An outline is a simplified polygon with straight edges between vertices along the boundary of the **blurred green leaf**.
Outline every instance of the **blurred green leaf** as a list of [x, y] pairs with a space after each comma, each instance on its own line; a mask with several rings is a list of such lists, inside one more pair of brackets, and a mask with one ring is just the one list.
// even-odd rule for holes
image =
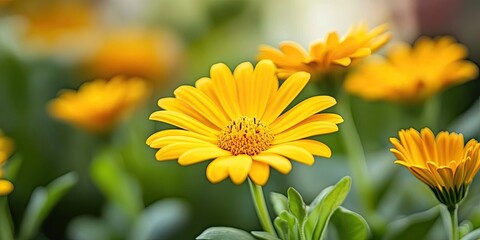
[[270, 199], [273, 206], [274, 211], [278, 216], [282, 211], [287, 210], [288, 210], [288, 201], [287, 197], [282, 194], [273, 192], [271, 192], [270, 195]]
[[474, 138], [476, 134], [480, 134], [480, 126], [479, 122], [480, 116], [480, 97], [469, 109], [455, 120], [449, 127], [449, 131], [453, 131], [458, 133], [462, 133], [466, 139]]
[[26, 209], [20, 229], [19, 239], [32, 239], [36, 235], [41, 224], [51, 210], [66, 193], [69, 190], [75, 185], [78, 179], [77, 174], [70, 172], [58, 178], [45, 187], [39, 187], [35, 189], [28, 205]]
[[470, 221], [466, 220], [465, 221], [461, 221], [463, 222], [459, 225], [458, 232], [459, 230], [460, 239], [464, 236], [466, 235], [473, 230], [473, 225]]
[[425, 239], [429, 231], [440, 216], [440, 206], [437, 206], [426, 211], [410, 215], [404, 218], [393, 222], [387, 227], [387, 231], [384, 238], [386, 240], [391, 240], [414, 239]]
[[279, 238], [272, 234], [267, 232], [259, 231], [252, 231], [251, 234], [257, 238], [263, 240], [280, 240]]
[[480, 229], [477, 229], [469, 233], [462, 238], [460, 239], [463, 240], [476, 240], [480, 239]]
[[247, 232], [246, 231], [230, 227], [210, 227], [202, 232], [196, 239], [199, 240], [255, 240], [255, 238]]
[[94, 159], [91, 166], [91, 175], [96, 185], [105, 196], [112, 202], [118, 205], [130, 218], [132, 220], [136, 218], [143, 208], [143, 201], [141, 197], [140, 189], [138, 183], [123, 169], [119, 166], [118, 161], [122, 157], [113, 151], [106, 150], [97, 155]]
[[339, 239], [367, 239], [369, 232], [369, 228], [367, 223], [363, 217], [358, 214], [340, 206], [332, 215], [332, 222], [335, 226], [337, 233]]
[[10, 158], [7, 163], [7, 165], [5, 171], [5, 177], [10, 180], [13, 181], [14, 181], [21, 166], [22, 162], [22, 156], [19, 154], [15, 154], [14, 156], [10, 157]]
[[8, 203], [8, 199], [7, 196], [0, 196], [0, 239], [5, 240], [13, 240], [13, 234], [14, 236], [12, 221], [9, 207]]
[[74, 219], [70, 224], [68, 230], [68, 235], [70, 239], [77, 240], [95, 240], [112, 239], [108, 225], [102, 220], [87, 216], [82, 216]]
[[351, 182], [351, 178], [347, 176], [341, 179], [320, 201], [312, 210], [307, 219], [305, 227], [305, 233], [307, 239], [321, 239], [324, 237], [324, 233], [329, 220], [334, 211], [342, 204], [346, 197], [350, 189]]
[[163, 200], [154, 203], [145, 209], [143, 211], [136, 221], [132, 229], [128, 239], [135, 240], [162, 239], [168, 239], [168, 236], [178, 231], [184, 226], [188, 219], [189, 213], [186, 203], [180, 200], [175, 200]]

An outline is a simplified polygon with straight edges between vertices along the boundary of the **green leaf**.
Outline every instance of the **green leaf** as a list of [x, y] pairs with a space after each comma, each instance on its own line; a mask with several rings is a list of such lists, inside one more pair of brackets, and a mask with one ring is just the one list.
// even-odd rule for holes
[[22, 157], [20, 154], [16, 154], [9, 158], [6, 166], [5, 175], [6, 179], [12, 180], [13, 182], [16, 177], [22, 163]]
[[93, 217], [85, 216], [81, 216], [76, 218], [69, 224], [68, 229], [68, 235], [69, 239], [82, 240], [94, 240], [113, 239], [114, 237], [111, 232], [107, 223], [105, 223], [102, 219], [98, 219]]
[[141, 195], [139, 186], [135, 179], [130, 176], [119, 164], [119, 160], [121, 160], [121, 156], [114, 152], [106, 150], [97, 155], [94, 159], [91, 165], [91, 172], [92, 178], [96, 185], [100, 190], [108, 199], [110, 201], [118, 205], [131, 220], [136, 218], [143, 208], [143, 201]]
[[273, 192], [271, 192], [270, 195], [270, 199], [273, 206], [273, 208], [276, 214], [278, 215], [283, 211], [285, 210], [288, 211], [288, 201], [287, 197], [282, 194]]
[[298, 239], [300, 238], [298, 226], [296, 218], [293, 214], [287, 211], [284, 211], [278, 216], [282, 219], [287, 223], [288, 230], [286, 239], [292, 239], [290, 240]]
[[13, 234], [14, 236], [11, 215], [8, 203], [8, 199], [7, 196], [0, 196], [0, 239], [5, 240], [12, 240], [14, 239]]
[[480, 124], [478, 124], [480, 117], [480, 97], [468, 110], [459, 117], [448, 127], [449, 131], [459, 132], [463, 134], [465, 139], [469, 139], [475, 137], [475, 134], [480, 134]]
[[167, 239], [170, 235], [179, 231], [186, 223], [190, 214], [189, 213], [186, 203], [180, 200], [169, 199], [167, 200], [158, 201], [149, 206], [144, 210], [136, 221], [131, 232], [128, 239], [137, 240], [160, 239]]
[[340, 207], [332, 214], [332, 222], [335, 226], [337, 233], [339, 239], [368, 239], [369, 231], [369, 227], [367, 223], [363, 217], [356, 213], [342, 207]]
[[196, 239], [199, 240], [255, 240], [255, 238], [247, 232], [246, 231], [230, 227], [210, 227], [202, 232]]
[[77, 174], [70, 172], [58, 178], [45, 187], [37, 187], [34, 191], [25, 212], [20, 229], [19, 239], [32, 239], [36, 235], [41, 224], [48, 214], [66, 193], [69, 190], [77, 183]]
[[[279, 217], [276, 217], [274, 220], [274, 225], [277, 231], [277, 233], [281, 239], [288, 239], [289, 228], [288, 223], [286, 220]], [[286, 213], [286, 210], [285, 211]]]
[[296, 218], [299, 223], [299, 224], [303, 224], [304, 221], [306, 216], [306, 206], [301, 195], [298, 192], [298, 191], [291, 187], [288, 190], [288, 207], [290, 211]]
[[329, 220], [334, 211], [342, 204], [346, 197], [350, 189], [351, 182], [351, 178], [347, 176], [343, 178], [327, 193], [325, 195], [314, 208], [309, 215], [305, 227], [305, 231], [306, 239], [323, 239], [325, 231]]
[[462, 238], [460, 239], [463, 240], [476, 240], [480, 239], [480, 229], [477, 229], [469, 233]]
[[385, 235], [385, 240], [390, 240], [413, 239], [425, 239], [431, 228], [433, 226], [440, 216], [440, 205], [423, 212], [410, 215], [405, 218], [393, 222], [387, 227], [387, 231]]
[[279, 238], [272, 234], [267, 232], [259, 231], [252, 231], [251, 234], [257, 238], [263, 240], [280, 240]]

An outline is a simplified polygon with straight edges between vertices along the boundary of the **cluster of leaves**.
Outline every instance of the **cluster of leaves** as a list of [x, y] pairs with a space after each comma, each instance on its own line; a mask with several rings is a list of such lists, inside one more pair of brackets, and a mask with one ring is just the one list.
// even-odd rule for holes
[[242, 230], [228, 227], [214, 227], [207, 229], [199, 236], [195, 239], [207, 240], [228, 239], [241, 239], [250, 240], [255, 238], [266, 240], [287, 240], [326, 239], [327, 235], [327, 228], [331, 220], [336, 231], [329, 233], [329, 239], [335, 236], [338, 239], [366, 239], [369, 234], [369, 228], [366, 222], [360, 215], [341, 206], [347, 196], [351, 185], [351, 181], [350, 177], [343, 177], [338, 183], [323, 190], [313, 201], [310, 205], [306, 205], [302, 197], [298, 191], [291, 187], [287, 190], [287, 196], [277, 193], [271, 193], [271, 200], [274, 210], [277, 215], [274, 221], [275, 227], [277, 234], [259, 231], [254, 231], [250, 234]]

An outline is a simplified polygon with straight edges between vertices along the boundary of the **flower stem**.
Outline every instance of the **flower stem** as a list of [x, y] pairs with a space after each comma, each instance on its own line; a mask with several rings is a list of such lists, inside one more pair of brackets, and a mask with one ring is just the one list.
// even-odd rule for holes
[[274, 235], [277, 236], [270, 218], [266, 204], [263, 192], [262, 187], [253, 183], [249, 179], [249, 184], [252, 196], [253, 201], [255, 206], [258, 217], [262, 226], [265, 231]]
[[433, 96], [426, 100], [424, 104], [423, 110], [421, 118], [422, 123], [435, 131], [437, 131], [439, 127], [439, 119], [441, 108], [441, 99], [439, 95], [435, 96]]
[[459, 239], [458, 224], [458, 208], [456, 204], [454, 207], [448, 207], [449, 214], [450, 214], [451, 232], [451, 240], [457, 240]]
[[6, 196], [2, 196], [4, 197], [0, 197], [0, 239], [11, 240], [13, 240], [12, 221], [7, 198]]
[[359, 196], [364, 209], [365, 209], [366, 213], [373, 213], [373, 202], [371, 198], [373, 191], [371, 184], [368, 178], [369, 175], [362, 143], [354, 122], [350, 104], [350, 100], [347, 94], [342, 91], [339, 92], [338, 97], [337, 109], [340, 115], [344, 118], [344, 122], [340, 125], [340, 133], [342, 137], [346, 152], [349, 166], [352, 172], [353, 178], [357, 181], [356, 188], [357, 193]]

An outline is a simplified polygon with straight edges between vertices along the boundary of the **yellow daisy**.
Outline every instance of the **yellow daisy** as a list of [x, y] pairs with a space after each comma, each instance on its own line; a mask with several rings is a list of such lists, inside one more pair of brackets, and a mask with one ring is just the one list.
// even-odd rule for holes
[[105, 132], [110, 130], [115, 126], [118, 121], [140, 103], [144, 99], [148, 92], [147, 86], [144, 80], [136, 78], [127, 79], [124, 77], [116, 77], [108, 81], [100, 79], [90, 82], [84, 83], [77, 92], [73, 90], [65, 90], [61, 92], [60, 96], [49, 103], [48, 108], [51, 115], [57, 118], [73, 124], [90, 132]]
[[396, 163], [405, 166], [412, 174], [431, 188], [440, 202], [450, 207], [454, 206], [463, 199], [469, 186], [480, 167], [480, 145], [475, 139], [471, 139], [467, 144], [464, 144], [464, 139], [462, 134], [441, 132], [435, 137], [430, 129], [424, 128], [420, 133], [414, 129], [403, 130], [399, 131], [399, 139], [391, 138], [390, 140], [394, 147], [391, 151], [397, 158]]
[[2, 168], [8, 158], [9, 157], [13, 150], [13, 143], [9, 138], [5, 137], [1, 131], [0, 132], [0, 196], [6, 195], [10, 193], [13, 189], [13, 185], [10, 181], [3, 179], [2, 179], [4, 174]]
[[441, 37], [433, 39], [426, 37], [422, 37], [412, 47], [405, 43], [398, 44], [390, 49], [386, 58], [380, 58], [369, 61], [364, 64], [355, 72], [348, 76], [344, 85], [346, 90], [370, 100], [388, 100], [393, 101], [416, 102], [427, 98], [437, 93], [448, 86], [457, 85], [469, 80], [474, 79], [478, 73], [478, 68], [474, 63], [463, 59], [467, 56], [467, 49], [462, 45], [455, 42], [453, 38], [449, 37]]
[[386, 32], [388, 28], [386, 24], [377, 27], [369, 32], [365, 24], [359, 24], [351, 29], [347, 35], [341, 40], [337, 32], [330, 32], [325, 41], [318, 40], [310, 44], [309, 53], [301, 46], [294, 42], [287, 41], [280, 44], [280, 51], [270, 46], [264, 45], [260, 47], [258, 59], [270, 59], [278, 66], [278, 77], [285, 78], [298, 71], [305, 71], [314, 74], [322, 74], [331, 71], [339, 66], [346, 67], [352, 63], [352, 60], [362, 58], [368, 56], [385, 44], [390, 40], [391, 35]]
[[170, 124], [182, 128], [159, 131], [148, 138], [147, 143], [150, 147], [159, 149], [156, 154], [157, 161], [178, 159], [179, 164], [188, 165], [212, 159], [206, 170], [207, 179], [214, 184], [230, 177], [235, 184], [241, 184], [248, 177], [256, 184], [263, 185], [268, 181], [271, 167], [284, 174], [290, 172], [292, 165], [289, 159], [308, 165], [314, 164], [314, 156], [331, 157], [331, 151], [325, 144], [307, 138], [311, 136], [330, 133], [338, 131], [337, 125], [343, 121], [340, 115], [320, 112], [336, 104], [335, 99], [329, 96], [316, 96], [305, 100], [284, 113], [286, 108], [304, 87], [310, 78], [310, 74], [303, 72], [294, 73], [280, 87], [275, 72], [276, 68], [272, 61], [264, 60], [258, 63], [255, 68], [248, 62], [238, 65], [233, 73], [225, 64], [220, 63], [212, 66], [210, 72], [210, 78], [202, 78], [197, 81], [195, 86], [181, 86], [174, 91], [175, 97], [159, 99], [158, 104], [163, 110], [152, 113], [149, 119]]

